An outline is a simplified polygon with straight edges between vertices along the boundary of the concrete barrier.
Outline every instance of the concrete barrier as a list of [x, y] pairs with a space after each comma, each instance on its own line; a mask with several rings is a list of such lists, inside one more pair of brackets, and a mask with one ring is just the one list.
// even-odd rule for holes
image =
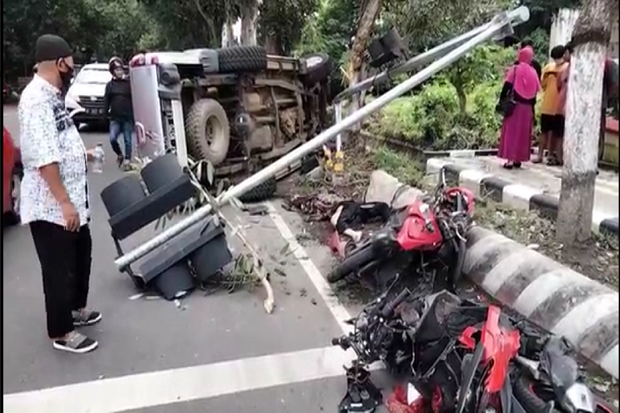
[[[537, 252], [494, 232], [475, 226], [468, 232], [468, 248], [463, 271], [477, 285], [494, 298], [517, 311], [536, 324], [552, 332], [567, 338], [581, 354], [615, 377], [619, 377], [619, 294], [608, 287], [572, 270]], [[375, 171], [371, 176], [371, 181], [366, 195], [368, 200], [385, 202], [394, 205], [394, 197], [401, 203], [421, 195], [421, 191], [414, 188], [403, 190], [403, 185], [397, 179], [382, 171]], [[402, 193], [410, 194], [406, 199]]]

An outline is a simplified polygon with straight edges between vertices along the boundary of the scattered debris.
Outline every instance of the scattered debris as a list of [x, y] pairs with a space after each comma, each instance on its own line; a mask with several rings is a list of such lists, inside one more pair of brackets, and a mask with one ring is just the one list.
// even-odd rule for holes
[[268, 213], [268, 209], [266, 205], [264, 204], [259, 204], [255, 205], [245, 206], [245, 210], [252, 216], [259, 215], [267, 215]]

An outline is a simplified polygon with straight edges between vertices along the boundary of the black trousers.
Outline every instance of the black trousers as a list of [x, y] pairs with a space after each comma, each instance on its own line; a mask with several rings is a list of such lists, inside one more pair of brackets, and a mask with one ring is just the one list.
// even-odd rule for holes
[[29, 224], [37, 254], [41, 265], [47, 322], [48, 337], [53, 338], [61, 337], [74, 330], [72, 312], [86, 307], [91, 267], [92, 240], [88, 225], [84, 225], [76, 232], [69, 232], [59, 225], [44, 221], [36, 221]]

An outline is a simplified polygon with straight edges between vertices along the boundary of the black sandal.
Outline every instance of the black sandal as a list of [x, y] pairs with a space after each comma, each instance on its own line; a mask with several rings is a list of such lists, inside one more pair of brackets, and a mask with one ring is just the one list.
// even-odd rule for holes
[[513, 169], [514, 166], [513, 163], [509, 162], [505, 162], [507, 163], [504, 163], [502, 167], [505, 169]]
[[521, 162], [514, 162], [513, 164], [514, 168], [518, 168], [517, 169], [521, 168], [522, 164]]

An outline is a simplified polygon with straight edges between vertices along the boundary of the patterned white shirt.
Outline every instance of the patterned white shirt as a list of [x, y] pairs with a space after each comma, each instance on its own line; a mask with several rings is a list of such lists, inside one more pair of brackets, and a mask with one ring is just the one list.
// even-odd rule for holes
[[19, 101], [18, 112], [20, 128], [20, 145], [24, 174], [21, 186], [20, 212], [22, 224], [27, 224], [34, 221], [45, 221], [64, 226], [65, 222], [60, 204], [55, 198], [40, 173], [39, 168], [54, 163], [58, 164], [61, 179], [69, 197], [79, 214], [81, 226], [89, 222], [90, 214], [88, 188], [86, 176], [87, 170], [87, 161], [85, 147], [76, 127], [69, 116], [59, 90], [41, 77], [36, 75], [24, 90]]

